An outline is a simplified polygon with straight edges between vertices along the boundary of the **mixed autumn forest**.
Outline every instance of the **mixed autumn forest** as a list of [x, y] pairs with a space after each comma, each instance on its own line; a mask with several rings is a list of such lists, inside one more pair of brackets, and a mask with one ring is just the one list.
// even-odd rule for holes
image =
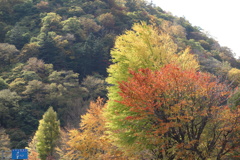
[[199, 27], [191, 25], [189, 21], [182, 17], [176, 17], [149, 2], [142, 0], [0, 0], [0, 151], [27, 148], [29, 152], [29, 159], [36, 160], [77, 160], [81, 159], [102, 160], [114, 159], [119, 160], [144, 160], [149, 159], [178, 160], [185, 159], [194, 160], [220, 159], [237, 160], [240, 156], [240, 91], [238, 87], [240, 83], [240, 61], [228, 47], [220, 46], [218, 42]]

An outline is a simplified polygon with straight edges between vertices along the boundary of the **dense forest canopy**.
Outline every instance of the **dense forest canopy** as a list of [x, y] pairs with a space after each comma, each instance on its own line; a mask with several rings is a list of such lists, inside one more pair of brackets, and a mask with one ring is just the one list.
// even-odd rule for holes
[[[239, 119], [237, 113], [239, 102], [240, 63], [229, 48], [220, 46], [216, 40], [202, 31], [200, 27], [192, 26], [190, 22], [182, 17], [175, 17], [156, 6], [144, 0], [0, 0], [0, 144], [0, 150], [6, 150], [12, 148], [23, 148], [28, 146], [32, 156], [46, 156], [77, 159], [81, 157], [107, 159], [111, 157], [117, 159], [171, 158], [186, 156], [196, 156], [210, 158], [236, 155], [240, 152], [234, 149], [239, 143], [239, 139], [231, 139], [231, 136], [239, 137], [239, 128], [235, 127]], [[57, 142], [57, 150], [42, 154], [38, 147], [35, 133], [38, 129], [39, 121], [51, 105], [54, 113], [56, 112], [60, 121], [61, 132]], [[161, 91], [157, 90], [145, 101], [166, 101], [163, 112], [169, 113], [169, 106], [175, 112], [168, 114], [167, 118], [171, 119], [171, 123], [152, 110], [138, 108], [145, 102], [136, 99], [142, 94], [132, 95], [128, 88], [132, 88], [136, 93], [139, 87], [143, 93], [150, 93], [149, 84], [163, 89]], [[202, 107], [199, 103], [204, 100], [208, 107], [190, 113], [196, 115], [209, 115], [191, 118], [176, 114], [180, 110], [176, 105]], [[182, 126], [187, 127], [190, 121], [196, 128], [191, 133], [192, 139], [179, 140], [186, 135], [177, 127]], [[227, 132], [226, 128], [217, 126], [220, 121], [222, 125], [229, 125], [232, 129], [227, 140], [233, 142], [225, 147], [220, 139], [224, 139], [223, 132]], [[164, 132], [157, 126], [148, 125], [142, 133], [136, 132], [142, 129], [140, 125], [145, 125], [149, 122], [169, 126], [169, 131]], [[195, 131], [209, 136], [218, 135], [209, 140], [210, 144], [206, 144], [207, 138], [201, 134], [194, 140]], [[196, 85], [200, 88], [185, 91], [184, 85], [192, 86]], [[143, 144], [153, 137], [158, 139], [158, 144], [152, 143]], [[171, 88], [164, 88], [156, 78], [161, 79]], [[156, 99], [156, 94], [163, 96], [168, 95], [169, 99]], [[179, 88], [175, 95], [170, 95], [170, 89]], [[96, 142], [91, 141], [86, 135], [96, 136]], [[188, 152], [182, 143], [186, 143], [193, 150]], [[180, 84], [167, 84], [167, 82], [175, 79]], [[189, 107], [181, 113], [190, 116]], [[202, 118], [204, 123], [201, 129], [197, 123]], [[180, 133], [182, 137], [173, 137], [175, 133]], [[132, 128], [133, 123], [139, 123], [136, 128]], [[231, 115], [230, 119], [223, 116], [225, 114]], [[217, 117], [216, 121], [207, 116]], [[208, 97], [207, 93], [211, 93], [213, 97]], [[163, 147], [160, 143], [169, 143]], [[85, 142], [81, 144], [75, 144], [79, 141]], [[213, 109], [217, 112], [207, 112]], [[230, 124], [222, 123], [228, 120]], [[162, 147], [163, 152], [157, 152]], [[155, 127], [155, 131], [148, 129]], [[217, 129], [224, 129], [221, 133]], [[167, 75], [161, 78], [160, 74]], [[139, 79], [143, 82], [138, 85]], [[133, 103], [140, 104], [134, 107]], [[158, 107], [163, 104], [156, 103]], [[150, 117], [155, 114], [157, 118]], [[180, 116], [178, 120], [173, 117]], [[212, 85], [212, 90], [207, 89]], [[177, 98], [177, 95], [185, 96]], [[193, 105], [191, 98], [195, 100]], [[136, 152], [141, 153], [137, 157]], [[176, 73], [183, 76], [178, 77]], [[126, 128], [130, 129], [128, 134]], [[206, 145], [208, 149], [201, 146]], [[173, 153], [173, 148], [177, 153]], [[156, 107], [152, 104], [152, 108]], [[138, 139], [135, 135], [139, 135]]]

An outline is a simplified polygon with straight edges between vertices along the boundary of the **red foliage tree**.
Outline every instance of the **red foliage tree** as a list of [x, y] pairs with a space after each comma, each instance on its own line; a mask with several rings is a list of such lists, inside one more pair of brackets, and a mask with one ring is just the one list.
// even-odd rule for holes
[[122, 99], [117, 102], [129, 107], [129, 111], [125, 113], [125, 117], [121, 120], [126, 122], [119, 132], [119, 139], [115, 140], [120, 146], [133, 149], [137, 152], [141, 150], [151, 154], [155, 159], [185, 159], [186, 155], [190, 159], [217, 159], [228, 158], [236, 153], [240, 145], [239, 131], [240, 129], [239, 125], [240, 121], [239, 115], [240, 109], [238, 108], [234, 110], [225, 105], [229, 94], [227, 85], [219, 83], [216, 78], [209, 74], [188, 70], [183, 70], [173, 65], [167, 65], [159, 71], [152, 71], [148, 69], [140, 69], [138, 72], [130, 71], [132, 77], [127, 81], [120, 82], [120, 94]]

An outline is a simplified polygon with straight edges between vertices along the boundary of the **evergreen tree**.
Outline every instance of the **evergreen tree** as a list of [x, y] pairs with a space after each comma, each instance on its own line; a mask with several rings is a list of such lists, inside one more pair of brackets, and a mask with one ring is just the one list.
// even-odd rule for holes
[[57, 114], [53, 109], [51, 106], [45, 113], [43, 116], [43, 119], [39, 121], [39, 125], [38, 129], [36, 133], [37, 145], [37, 150], [39, 154], [40, 159], [42, 160], [46, 160], [47, 157], [52, 157], [54, 152], [54, 149], [58, 141], [60, 134], [60, 123], [57, 119]]

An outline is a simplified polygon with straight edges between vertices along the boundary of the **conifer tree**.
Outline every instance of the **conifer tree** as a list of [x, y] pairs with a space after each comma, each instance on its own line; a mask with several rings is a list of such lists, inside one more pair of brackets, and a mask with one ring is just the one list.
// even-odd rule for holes
[[43, 116], [43, 119], [39, 121], [39, 125], [38, 129], [36, 133], [37, 147], [36, 147], [39, 154], [40, 159], [42, 160], [46, 160], [47, 157], [52, 157], [54, 152], [54, 148], [56, 147], [60, 134], [60, 123], [58, 119], [57, 121], [57, 114], [53, 109], [51, 106], [45, 113]]

